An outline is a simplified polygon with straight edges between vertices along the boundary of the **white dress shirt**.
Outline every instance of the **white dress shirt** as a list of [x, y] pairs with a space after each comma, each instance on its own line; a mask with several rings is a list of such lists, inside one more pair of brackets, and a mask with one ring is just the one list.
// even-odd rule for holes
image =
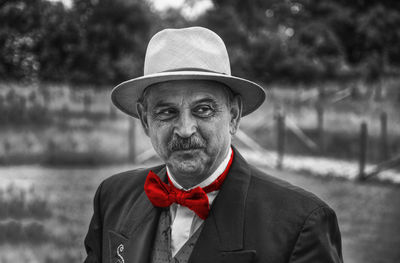
[[[180, 249], [187, 241], [196, 230], [201, 226], [204, 221], [199, 217], [191, 210], [184, 206], [175, 203], [170, 206], [171, 226], [171, 250], [173, 258]], [[183, 188], [175, 179], [173, 175], [167, 167], [167, 171], [170, 179], [174, 186], [179, 189], [188, 190], [198, 187], [204, 188], [209, 185], [217, 179], [223, 172], [226, 168], [229, 162], [232, 152], [231, 147], [227, 155], [215, 171], [215, 172], [208, 177], [200, 183], [188, 189]], [[210, 206], [210, 208], [212, 204], [219, 191], [217, 190], [207, 194]]]

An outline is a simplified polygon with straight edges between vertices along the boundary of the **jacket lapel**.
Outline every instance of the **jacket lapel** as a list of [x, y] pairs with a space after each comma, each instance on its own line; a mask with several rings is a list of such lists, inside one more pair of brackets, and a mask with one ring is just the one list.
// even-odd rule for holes
[[[121, 263], [141, 263], [150, 261], [151, 252], [161, 210], [153, 206], [143, 190], [143, 192], [133, 205], [123, 216], [125, 217], [120, 226], [117, 226], [118, 231], [109, 231], [110, 251], [110, 262]], [[166, 169], [164, 168], [156, 174], [164, 181], [166, 178]]]
[[250, 171], [248, 165], [241, 155], [233, 147], [234, 153], [234, 159], [228, 175], [225, 180], [212, 206], [209, 216], [204, 223], [204, 227], [200, 236], [194, 248], [189, 262], [193, 263], [206, 262], [234, 262], [241, 263], [250, 262], [256, 257], [256, 251], [252, 250], [243, 250], [245, 210], [246, 198], [250, 180]]

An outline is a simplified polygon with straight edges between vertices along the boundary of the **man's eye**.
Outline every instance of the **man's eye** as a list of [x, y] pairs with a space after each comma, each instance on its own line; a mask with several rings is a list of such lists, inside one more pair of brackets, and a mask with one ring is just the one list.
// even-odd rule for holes
[[195, 108], [193, 112], [194, 112], [194, 114], [201, 116], [210, 116], [214, 112], [212, 108], [211, 107], [207, 105], [202, 105], [204, 106], [199, 106]]
[[166, 109], [161, 111], [160, 110], [160, 114], [168, 114], [166, 115], [170, 114], [173, 114], [175, 111], [171, 109]]
[[156, 111], [156, 115], [159, 119], [160, 118], [164, 119], [169, 118], [175, 115], [177, 111], [173, 109], [167, 108], [169, 109], [163, 109]]

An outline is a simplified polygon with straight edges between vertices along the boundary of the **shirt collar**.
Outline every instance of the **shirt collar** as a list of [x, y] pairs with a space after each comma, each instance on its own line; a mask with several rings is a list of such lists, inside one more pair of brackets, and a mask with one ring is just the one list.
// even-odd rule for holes
[[175, 187], [179, 189], [189, 190], [194, 188], [199, 187], [203, 188], [209, 185], [217, 179], [219, 175], [221, 175], [226, 168], [229, 162], [231, 154], [232, 154], [232, 149], [230, 146], [228, 153], [220, 164], [214, 172], [208, 177], [204, 180], [198, 184], [188, 189], [184, 189], [175, 179], [173, 175], [169, 169], [168, 170], [168, 166], [166, 167], [169, 178]]

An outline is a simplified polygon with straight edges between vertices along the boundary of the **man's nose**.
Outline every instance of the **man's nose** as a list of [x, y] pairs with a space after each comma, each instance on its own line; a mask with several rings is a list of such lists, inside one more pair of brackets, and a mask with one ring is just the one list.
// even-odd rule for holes
[[182, 112], [180, 115], [179, 119], [176, 124], [175, 129], [175, 133], [181, 137], [186, 138], [190, 137], [196, 132], [197, 128], [197, 123], [193, 116], [190, 113], [186, 112]]

